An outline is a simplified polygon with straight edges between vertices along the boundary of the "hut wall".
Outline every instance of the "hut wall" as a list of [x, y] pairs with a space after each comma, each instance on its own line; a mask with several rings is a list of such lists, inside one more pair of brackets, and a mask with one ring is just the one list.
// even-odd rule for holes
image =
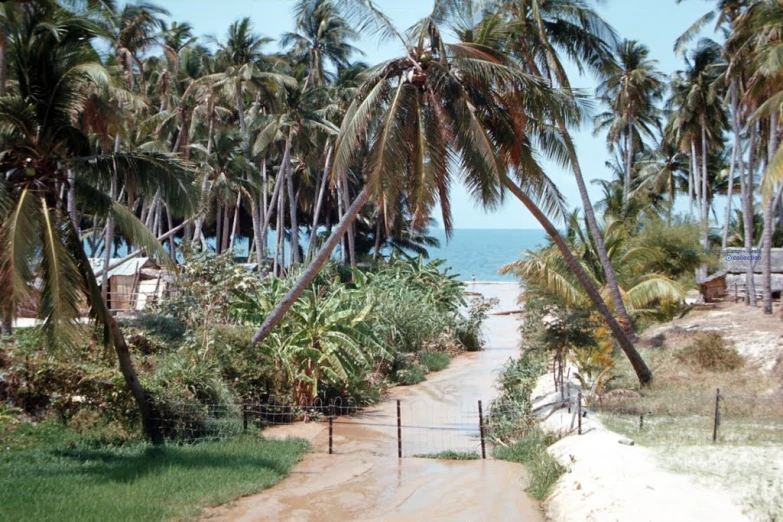
[[131, 307], [131, 303], [134, 291], [134, 284], [136, 280], [136, 275], [115, 275], [110, 278], [110, 290], [111, 294], [110, 299], [112, 310], [129, 310]]

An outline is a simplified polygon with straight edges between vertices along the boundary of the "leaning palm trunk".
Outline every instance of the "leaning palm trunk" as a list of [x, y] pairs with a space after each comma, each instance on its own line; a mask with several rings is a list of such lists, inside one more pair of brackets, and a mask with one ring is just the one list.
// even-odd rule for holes
[[[91, 307], [98, 310], [96, 315], [104, 322], [109, 334], [109, 340], [114, 348], [118, 361], [119, 369], [136, 403], [140, 413], [143, 431], [153, 444], [159, 444], [163, 442], [159, 420], [156, 416], [155, 408], [151, 398], [138, 379], [132, 360], [130, 352], [121, 330], [115, 319], [109, 312], [107, 302], [97, 292], [98, 283], [92, 270], [78, 234], [72, 223], [68, 220], [68, 239], [71, 251], [75, 256], [79, 270], [88, 290], [88, 302]], [[107, 268], [104, 273], [108, 272]]]
[[371, 196], [371, 186], [365, 185], [339, 222], [323, 245], [286, 295], [266, 318], [253, 337], [252, 342], [256, 344], [262, 342], [281, 320], [315, 277], [329, 258], [334, 249]]
[[653, 375], [641, 356], [635, 348], [627, 332], [616, 319], [585, 271], [575, 258], [555, 227], [548, 218], [522, 190], [510, 179], [506, 178], [504, 182], [506, 186], [525, 206], [543, 227], [558, 247], [565, 261], [571, 269], [597, 310], [601, 314], [629, 360], [641, 384], [646, 385], [652, 381]]
[[[622, 299], [615, 271], [609, 259], [603, 236], [598, 226], [593, 207], [591, 203], [579, 162], [574, 149], [570, 151], [572, 167], [582, 202], [583, 209], [590, 233], [595, 243], [597, 252], [605, 275], [617, 316], [617, 320], [630, 339], [634, 342], [638, 339]], [[559, 122], [561, 133], [565, 136], [569, 136], [563, 123]]]

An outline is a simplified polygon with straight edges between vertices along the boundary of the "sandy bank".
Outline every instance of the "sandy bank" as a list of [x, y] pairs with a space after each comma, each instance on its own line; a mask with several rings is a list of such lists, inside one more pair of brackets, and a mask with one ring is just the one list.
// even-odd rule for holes
[[[566, 436], [548, 449], [569, 471], [560, 478], [546, 504], [547, 515], [556, 522], [674, 522], [720, 521], [727, 522], [748, 520], [738, 507], [730, 501], [727, 492], [718, 488], [707, 488], [696, 485], [688, 477], [663, 470], [652, 450], [635, 445], [631, 446], [618, 443], [624, 437], [606, 429], [589, 410], [582, 424], [583, 434]], [[564, 408], [556, 412], [543, 423], [544, 429], [557, 432], [570, 432], [575, 423], [574, 416]], [[555, 391], [551, 375], [541, 377], [534, 394], [536, 405], [543, 405], [557, 400], [561, 395]], [[572, 382], [572, 395], [576, 397], [577, 385]]]

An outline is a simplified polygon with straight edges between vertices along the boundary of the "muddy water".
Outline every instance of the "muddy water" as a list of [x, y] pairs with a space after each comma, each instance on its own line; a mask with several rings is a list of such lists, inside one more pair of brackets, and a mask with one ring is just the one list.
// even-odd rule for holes
[[[487, 404], [496, 394], [494, 386], [499, 368], [518, 352], [518, 320], [512, 316], [491, 316], [486, 327], [488, 342], [485, 351], [459, 356], [445, 369], [419, 385], [395, 388], [381, 404], [351, 418], [341, 418], [334, 425], [334, 455], [327, 454], [328, 434], [325, 423], [300, 423], [268, 430], [264, 435], [276, 437], [296, 436], [310, 440], [314, 450], [298, 465], [287, 479], [260, 494], [245, 498], [208, 514], [209, 519], [240, 521], [409, 521], [414, 520], [485, 521], [543, 521], [538, 506], [523, 491], [524, 468], [516, 464], [493, 460], [449, 461], [409, 457], [446, 450], [479, 452], [477, 401]], [[475, 284], [470, 289], [501, 299], [500, 310], [512, 310], [517, 289], [511, 284]], [[400, 399], [404, 459], [397, 459], [396, 403]]]

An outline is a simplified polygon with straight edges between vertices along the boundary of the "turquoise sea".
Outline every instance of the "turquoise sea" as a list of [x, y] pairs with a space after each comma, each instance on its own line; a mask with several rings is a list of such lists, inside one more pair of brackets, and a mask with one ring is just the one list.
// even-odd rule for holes
[[545, 244], [547, 235], [543, 230], [531, 229], [455, 229], [452, 238], [447, 243], [444, 230], [431, 230], [431, 234], [439, 239], [441, 244], [439, 248], [429, 248], [430, 259], [438, 258], [447, 260], [446, 266], [451, 268], [450, 273], [459, 274], [459, 280], [468, 281], [475, 275], [476, 281], [514, 281], [513, 276], [502, 276], [498, 274], [498, 269], [505, 264], [521, 258], [525, 250], [533, 250]]

